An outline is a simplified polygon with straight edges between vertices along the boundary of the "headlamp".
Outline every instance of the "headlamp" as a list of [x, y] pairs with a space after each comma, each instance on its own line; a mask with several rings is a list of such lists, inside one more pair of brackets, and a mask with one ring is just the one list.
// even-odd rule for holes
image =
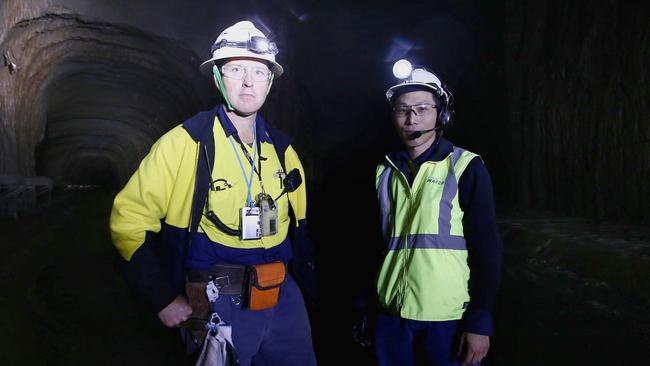
[[260, 37], [252, 37], [250, 43], [251, 41], [252, 47], [250, 48], [261, 51], [261, 53], [266, 53], [270, 50], [270, 45], [267, 39]]
[[223, 39], [219, 42], [213, 45], [211, 52], [214, 53], [214, 51], [221, 48], [228, 47], [242, 48], [258, 54], [269, 54], [276, 55], [278, 51], [276, 44], [273, 42], [269, 42], [266, 38], [257, 36], [253, 36], [244, 42], [240, 42], [230, 41]]
[[397, 61], [396, 61], [393, 66], [393, 73], [396, 78], [401, 79], [405, 79], [412, 75], [413, 69], [412, 63], [405, 59], [401, 59]]

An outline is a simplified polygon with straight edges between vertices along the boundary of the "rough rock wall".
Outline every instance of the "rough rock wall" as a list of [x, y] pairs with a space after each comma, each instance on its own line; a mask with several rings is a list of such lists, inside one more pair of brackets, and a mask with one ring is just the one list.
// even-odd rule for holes
[[47, 0], [33, 0], [27, 1], [3, 0], [0, 4], [0, 43], [2, 43], [9, 29], [10, 29], [17, 23], [22, 20], [35, 17], [42, 13], [52, 6], [51, 1]]
[[505, 74], [508, 92], [511, 156], [513, 163], [513, 185], [516, 199], [521, 206], [543, 209], [569, 214], [650, 222], [650, 90], [650, 14], [631, 3], [612, 1], [517, 1], [506, 1], [506, 61]]
[[179, 42], [155, 36], [133, 28], [94, 21], [89, 23], [76, 14], [44, 12], [34, 16], [34, 8], [12, 7], [12, 11], [21, 12], [28, 20], [16, 13], [17, 23], [3, 31], [0, 47], [6, 63], [0, 72], [0, 155], [0, 173], [9, 174], [32, 175], [36, 173], [50, 176], [59, 181], [77, 181], [104, 179], [111, 185], [121, 185], [135, 168], [156, 138], [189, 115], [208, 106], [210, 82], [198, 73], [199, 59]]
[[12, 80], [12, 74], [18, 71], [21, 67], [17, 60], [11, 47], [5, 43], [8, 33], [19, 21], [39, 15], [51, 5], [46, 1], [22, 2], [10, 0], [0, 2], [0, 50], [2, 57], [0, 65], [0, 108], [0, 173], [15, 173], [19, 171], [15, 162], [18, 151], [16, 139], [17, 130], [15, 114], [15, 102], [11, 96], [16, 93]]

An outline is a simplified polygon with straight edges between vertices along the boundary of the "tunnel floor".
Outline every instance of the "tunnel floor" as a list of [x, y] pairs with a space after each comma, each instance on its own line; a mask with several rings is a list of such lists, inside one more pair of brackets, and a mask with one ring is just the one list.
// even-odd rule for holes
[[[107, 222], [113, 197], [104, 190], [56, 193], [49, 208], [18, 219], [0, 218], [3, 255], [0, 259], [0, 307], [4, 315], [0, 323], [0, 364], [51, 365], [105, 364], [110, 365], [178, 365], [184, 363], [183, 351], [174, 331], [157, 327], [153, 318], [147, 318], [132, 299], [115, 267], [116, 254], [110, 242]], [[645, 350], [650, 343], [650, 277], [650, 230], [639, 227], [595, 224], [584, 220], [530, 216], [501, 217], [500, 224], [505, 243], [503, 283], [496, 314], [497, 332], [493, 338], [491, 352], [483, 365], [634, 365], [645, 359]], [[314, 339], [320, 364], [340, 364], [343, 358], [346, 364], [373, 365], [371, 352], [356, 347], [348, 336], [350, 327], [325, 310], [320, 310], [314, 318]]]

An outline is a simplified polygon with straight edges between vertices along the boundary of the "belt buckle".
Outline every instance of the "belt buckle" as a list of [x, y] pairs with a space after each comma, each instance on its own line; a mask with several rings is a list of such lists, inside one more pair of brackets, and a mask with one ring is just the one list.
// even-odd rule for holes
[[219, 276], [221, 277], [216, 277], [211, 280], [215, 285], [218, 289], [219, 288], [225, 287], [230, 285], [230, 277], [228, 276]]

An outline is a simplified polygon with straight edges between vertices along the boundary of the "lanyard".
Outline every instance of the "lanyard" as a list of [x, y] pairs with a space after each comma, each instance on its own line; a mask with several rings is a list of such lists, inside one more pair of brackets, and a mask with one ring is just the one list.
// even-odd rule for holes
[[[261, 145], [260, 141], [256, 137], [256, 127], [255, 126], [254, 137], [254, 142], [256, 145], [258, 152], [259, 150], [260, 159], [258, 159], [258, 168], [254, 168], [255, 173], [257, 174], [261, 184], [262, 183], [261, 172], [261, 161], [264, 157], [261, 157]], [[235, 139], [238, 143], [244, 155], [251, 165], [254, 166], [254, 161], [251, 157], [237, 133], [234, 133]], [[263, 190], [263, 185], [262, 188]]]
[[[254, 201], [252, 200], [251, 187], [252, 187], [253, 173], [255, 170], [255, 166], [254, 161], [257, 156], [257, 141], [256, 128], [254, 128], [254, 140], [253, 155], [252, 159], [244, 147], [240, 145], [245, 155], [251, 164], [251, 170], [248, 178], [241, 159], [238, 153], [234, 144], [232, 136], [228, 137], [234, 152], [238, 160], [240, 167], [245, 179], [247, 186], [247, 206], [251, 208], [254, 204]], [[261, 177], [258, 172], [258, 174], [261, 183]], [[260, 164], [260, 171], [261, 169], [261, 162]]]

